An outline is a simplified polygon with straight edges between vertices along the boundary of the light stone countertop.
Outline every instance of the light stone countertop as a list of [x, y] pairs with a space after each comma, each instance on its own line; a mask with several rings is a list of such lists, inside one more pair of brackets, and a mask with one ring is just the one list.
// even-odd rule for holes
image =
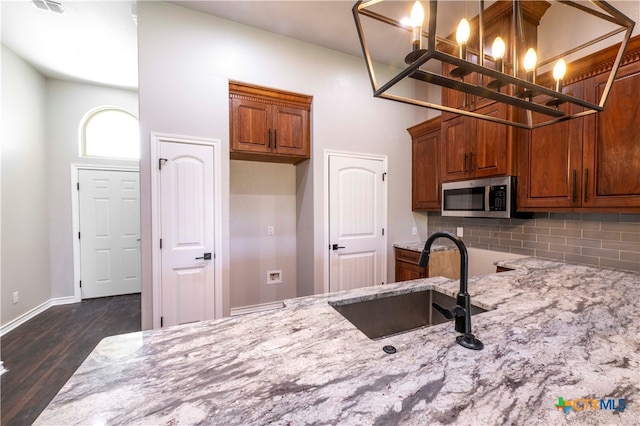
[[[395, 243], [394, 246], [395, 247], [408, 250], [420, 252], [423, 250], [426, 242], [426, 241], [409, 242], [403, 243]], [[455, 245], [451, 245], [433, 244], [430, 250], [432, 252], [444, 251], [453, 250], [457, 250], [457, 247]]]
[[[456, 335], [451, 322], [371, 341], [326, 302], [367, 297], [383, 292], [404, 292], [433, 287], [454, 295], [459, 282], [439, 277], [290, 300], [280, 310], [104, 338], [39, 417], [35, 424], [112, 424], [300, 425], [307, 424], [374, 425], [501, 424], [639, 424], [640, 404], [640, 274], [636, 274], [528, 258], [498, 263], [517, 270], [471, 278], [468, 283], [472, 301], [494, 309], [472, 317], [474, 334], [486, 344], [482, 351], [467, 350], [453, 342]], [[567, 414], [554, 406], [560, 397], [566, 400], [613, 398], [626, 400], [626, 410], [569, 410]], [[395, 345], [397, 353], [390, 355], [382, 351], [383, 345]]]

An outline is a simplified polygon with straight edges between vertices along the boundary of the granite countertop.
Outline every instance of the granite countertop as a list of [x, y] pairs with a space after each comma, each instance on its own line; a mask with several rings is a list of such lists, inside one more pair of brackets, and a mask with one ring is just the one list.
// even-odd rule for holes
[[[519, 259], [498, 263], [515, 271], [470, 278], [469, 285], [472, 301], [493, 309], [473, 317], [473, 331], [486, 347], [479, 352], [457, 346], [452, 322], [371, 341], [326, 302], [369, 297], [376, 294], [434, 288], [454, 295], [459, 282], [439, 277], [290, 300], [280, 310], [104, 338], [39, 417], [35, 424], [273, 424], [277, 425], [328, 424], [355, 425], [498, 424], [637, 424], [640, 412], [640, 274], [530, 259]], [[561, 397], [581, 407], [579, 399], [614, 399], [616, 408], [624, 398], [626, 410], [563, 410], [555, 407]], [[396, 354], [385, 354], [384, 345], [395, 345]]]
[[[418, 242], [396, 243], [395, 242], [394, 247], [408, 250], [413, 251], [422, 252], [424, 248], [426, 241], [416, 241]], [[455, 245], [451, 245], [433, 244], [430, 250], [430, 252], [446, 251], [451, 250], [457, 250], [457, 247]]]

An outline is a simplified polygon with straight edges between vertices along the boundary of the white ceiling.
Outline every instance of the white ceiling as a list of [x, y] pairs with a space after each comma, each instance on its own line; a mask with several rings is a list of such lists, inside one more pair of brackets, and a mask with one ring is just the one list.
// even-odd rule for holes
[[[0, 0], [2, 28], [2, 43], [32, 65], [46, 76], [126, 88], [137, 88], [137, 29], [131, 14], [136, 4], [132, 1], [106, 0], [62, 1], [66, 13], [58, 14], [36, 8], [30, 0]], [[170, 1], [178, 5], [353, 55], [362, 56], [351, 10], [355, 0], [318, 1], [312, 0], [290, 1], [274, 1], [254, 0], [250, 1]], [[638, 19], [640, 0], [610, 1], [623, 12], [629, 10], [631, 19]], [[456, 3], [445, 1], [439, 3], [439, 13]], [[406, 0], [401, 9], [408, 9], [407, 4]]]
[[[2, 34], [2, 43], [45, 75], [51, 77], [128, 88], [137, 88], [137, 35], [132, 13], [135, 3], [131, 1], [62, 1], [65, 13], [59, 14], [36, 8], [30, 0], [1, 0]], [[354, 1], [171, 1], [178, 5], [351, 54], [360, 55], [361, 51], [355, 30], [351, 9]]]
[[132, 1], [62, 1], [66, 13], [60, 14], [36, 8], [30, 0], [7, 1], [2, 0], [0, 5], [2, 16], [2, 43], [33, 66], [43, 74], [49, 77], [81, 81], [127, 88], [137, 88], [137, 29], [131, 15]]

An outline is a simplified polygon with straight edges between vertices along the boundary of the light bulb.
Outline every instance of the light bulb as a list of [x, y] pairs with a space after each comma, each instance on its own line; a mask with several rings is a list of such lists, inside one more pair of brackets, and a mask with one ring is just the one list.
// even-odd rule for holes
[[561, 80], [564, 78], [566, 71], [566, 64], [564, 60], [565, 59], [559, 59], [555, 65], [553, 69], [553, 78], [557, 81]]
[[411, 11], [410, 19], [410, 24], [412, 28], [412, 51], [418, 51], [422, 49], [422, 26], [424, 22], [424, 9], [419, 1], [415, 1]]
[[506, 50], [504, 40], [500, 37], [496, 37], [496, 38], [493, 43], [492, 48], [492, 55], [495, 60], [503, 59], [504, 58], [505, 50]]
[[411, 11], [410, 18], [410, 25], [412, 28], [419, 27], [423, 26], [425, 16], [424, 9], [420, 1], [415, 1]]
[[463, 18], [460, 22], [457, 28], [456, 35], [456, 40], [458, 44], [466, 44], [469, 39], [470, 33], [470, 27], [469, 22], [465, 19]]
[[525, 71], [530, 72], [534, 71], [536, 64], [537, 60], [537, 56], [535, 51], [533, 48], [529, 48], [526, 53], [524, 59], [523, 64]]
[[562, 88], [563, 81], [562, 81], [565, 75], [566, 71], [566, 64], [564, 59], [559, 59], [553, 69], [553, 77], [555, 80], [555, 91], [561, 92]]

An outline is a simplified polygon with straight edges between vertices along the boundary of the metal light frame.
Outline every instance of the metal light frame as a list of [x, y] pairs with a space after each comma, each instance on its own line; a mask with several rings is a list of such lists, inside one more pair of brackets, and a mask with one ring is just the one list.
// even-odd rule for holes
[[[436, 42], [456, 46], [455, 41], [436, 36], [437, 0], [422, 0], [429, 5], [429, 19], [426, 32], [422, 31], [422, 38], [427, 38], [427, 47], [414, 55], [407, 67], [382, 85], [378, 84], [373, 67], [373, 62], [362, 27], [361, 16], [367, 17], [411, 33], [411, 28], [394, 19], [366, 9], [385, 0], [359, 1], [354, 4], [352, 10], [358, 35], [375, 97], [463, 115], [526, 129], [538, 128], [546, 125], [603, 111], [609, 93], [633, 30], [635, 22], [604, 1], [590, 0], [600, 11], [588, 8], [573, 1], [558, 0], [558, 2], [575, 8], [621, 27], [596, 39], [542, 62], [538, 66], [543, 66], [564, 56], [573, 53], [624, 31], [625, 32], [604, 90], [598, 103], [592, 103], [518, 77], [518, 62], [515, 48], [522, 39], [521, 23], [522, 15], [521, 7], [518, 0], [512, 0], [513, 8], [511, 32], [513, 76], [484, 66], [484, 48], [483, 44], [484, 22], [484, 0], [479, 0], [479, 9], [478, 21], [479, 33], [478, 64], [441, 51], [436, 50]], [[412, 78], [439, 86], [486, 98], [528, 111], [526, 123], [484, 115], [476, 112], [392, 94], [385, 92], [406, 78]], [[437, 60], [500, 81], [501, 85], [510, 84], [539, 95], [547, 95], [555, 100], [555, 106], [566, 102], [586, 108], [586, 110], [569, 116], [557, 108], [533, 102], [531, 98], [523, 98], [479, 85], [467, 83], [462, 80], [419, 69], [430, 60]], [[534, 125], [531, 112], [539, 113], [549, 116], [549, 120]]]

